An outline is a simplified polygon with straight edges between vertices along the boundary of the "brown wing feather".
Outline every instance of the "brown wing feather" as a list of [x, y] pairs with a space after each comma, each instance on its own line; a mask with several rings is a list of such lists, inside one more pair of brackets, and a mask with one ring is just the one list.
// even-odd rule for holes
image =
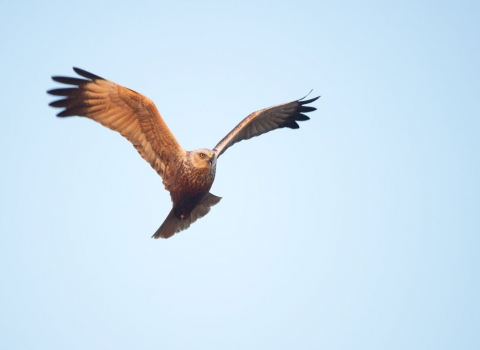
[[218, 157], [226, 151], [229, 147], [238, 142], [249, 139], [253, 137], [258, 136], [273, 130], [286, 127], [294, 129], [300, 128], [296, 121], [303, 121], [311, 119], [303, 114], [308, 112], [315, 111], [315, 107], [304, 106], [316, 100], [320, 97], [307, 100], [298, 100], [260, 110], [252, 113], [243, 120], [227, 135], [215, 146], [214, 150]]
[[176, 160], [184, 157], [185, 152], [169, 129], [152, 101], [143, 95], [105, 79], [75, 67], [74, 72], [87, 79], [82, 79], [56, 76], [52, 77], [54, 81], [69, 85], [73, 85], [77, 87], [56, 89], [47, 92], [52, 95], [66, 97], [49, 104], [54, 107], [66, 108], [56, 115], [60, 117], [75, 116], [81, 116], [89, 118], [119, 133], [130, 141], [141, 155], [157, 172], [162, 178], [166, 189], [170, 190], [172, 171]]

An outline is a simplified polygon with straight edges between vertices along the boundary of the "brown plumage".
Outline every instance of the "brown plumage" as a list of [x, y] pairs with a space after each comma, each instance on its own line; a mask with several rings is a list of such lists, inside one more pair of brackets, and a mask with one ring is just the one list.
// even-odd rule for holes
[[52, 80], [75, 87], [54, 89], [47, 92], [52, 95], [65, 97], [49, 104], [51, 106], [65, 109], [56, 115], [60, 117], [83, 116], [98, 122], [107, 127], [118, 132], [130, 141], [139, 153], [162, 178], [166, 190], [170, 192], [173, 205], [172, 209], [163, 223], [153, 236], [155, 238], [169, 238], [177, 232], [187, 229], [191, 224], [208, 213], [211, 207], [217, 204], [221, 198], [214, 195], [209, 192], [215, 178], [216, 164], [218, 157], [234, 144], [276, 129], [286, 127], [294, 129], [300, 128], [296, 122], [310, 119], [304, 113], [316, 110], [314, 107], [304, 106], [318, 99], [318, 97], [308, 100], [302, 99], [260, 110], [249, 115], [241, 122], [211, 150], [203, 148], [188, 152], [182, 148], [169, 129], [152, 101], [141, 94], [78, 68], [74, 68], [75, 72], [86, 79], [56, 76], [52, 76]]

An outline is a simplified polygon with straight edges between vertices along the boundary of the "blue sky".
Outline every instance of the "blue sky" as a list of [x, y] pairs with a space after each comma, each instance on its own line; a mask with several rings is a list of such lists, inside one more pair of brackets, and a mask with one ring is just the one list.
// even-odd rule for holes
[[[163, 2], [157, 1], [3, 2], [1, 7], [0, 101], [2, 105], [0, 207], [0, 349], [472, 349], [480, 347], [480, 219], [479, 108], [480, 74], [480, 4], [473, 1], [323, 1]], [[84, 118], [57, 119], [46, 90], [59, 86], [50, 80], [51, 75], [73, 75], [75, 65], [147, 95], [155, 104], [184, 149], [211, 148], [243, 118], [256, 110], [302, 97], [313, 88], [318, 110], [297, 130], [280, 130], [234, 145], [220, 158], [212, 193], [224, 198], [206, 217], [167, 241], [150, 238], [169, 212], [171, 202], [157, 175], [123, 137]]]

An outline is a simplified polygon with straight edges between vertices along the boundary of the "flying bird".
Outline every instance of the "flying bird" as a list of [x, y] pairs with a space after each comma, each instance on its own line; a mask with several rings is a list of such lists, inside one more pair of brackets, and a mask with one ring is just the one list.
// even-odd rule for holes
[[60, 76], [53, 76], [51, 80], [71, 86], [47, 91], [49, 94], [62, 97], [62, 99], [51, 102], [50, 106], [64, 109], [56, 115], [60, 117], [81, 116], [89, 118], [119, 133], [130, 141], [138, 152], [162, 178], [165, 189], [170, 192], [173, 206], [165, 220], [152, 237], [157, 238], [168, 238], [187, 228], [198, 219], [206, 215], [222, 198], [209, 193], [215, 178], [217, 160], [232, 144], [281, 128], [299, 129], [297, 122], [311, 119], [302, 113], [315, 111], [316, 107], [306, 106], [320, 97], [307, 100], [305, 98], [263, 109], [252, 113], [245, 118], [212, 149], [202, 148], [192, 151], [184, 150], [172, 133], [151, 100], [145, 96], [108, 80], [78, 68], [73, 68], [76, 73], [85, 79]]

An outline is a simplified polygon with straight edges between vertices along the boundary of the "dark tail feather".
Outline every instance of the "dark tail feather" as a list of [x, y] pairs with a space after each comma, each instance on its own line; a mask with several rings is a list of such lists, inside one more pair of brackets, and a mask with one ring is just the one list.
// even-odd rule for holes
[[170, 237], [174, 235], [177, 231], [179, 222], [181, 221], [174, 215], [174, 210], [172, 207], [172, 209], [163, 223], [160, 227], [155, 233], [155, 234], [151, 237], [156, 239], [160, 238], [164, 238], [165, 239]]
[[174, 214], [174, 209], [172, 209], [167, 217], [163, 223], [160, 227], [152, 237], [156, 239], [159, 238], [168, 238], [172, 236], [176, 233], [187, 229], [192, 224], [197, 220], [209, 213], [211, 207], [217, 204], [222, 198], [209, 193], [208, 193], [199, 204], [195, 208], [187, 219], [183, 220], [178, 219]]

